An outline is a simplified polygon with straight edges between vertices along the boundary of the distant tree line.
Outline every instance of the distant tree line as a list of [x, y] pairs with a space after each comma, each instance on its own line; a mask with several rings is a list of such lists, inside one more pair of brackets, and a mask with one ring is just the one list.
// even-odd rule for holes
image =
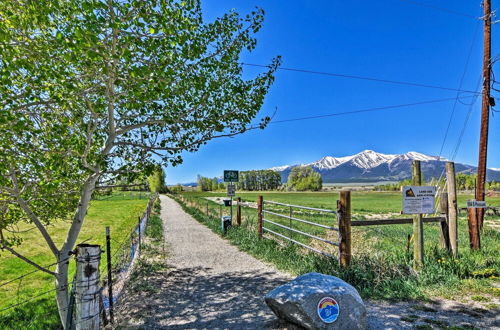
[[225, 188], [225, 185], [221, 182], [219, 183], [217, 178], [216, 177], [212, 178], [204, 177], [200, 175], [198, 175], [197, 180], [197, 185], [199, 190], [202, 191], [213, 191], [220, 190]]
[[236, 187], [241, 190], [253, 191], [272, 190], [276, 190], [280, 188], [281, 184], [281, 177], [280, 173], [272, 170], [255, 170], [251, 171], [243, 171], [239, 173], [239, 181]]
[[[304, 191], [309, 190], [314, 191], [318, 191], [322, 189], [322, 180], [321, 175], [309, 166], [299, 166], [293, 168], [290, 174], [286, 185], [282, 184], [281, 179], [281, 173], [271, 170], [261, 170], [243, 171], [239, 172], [239, 180], [236, 184], [238, 190], [251, 191], [278, 190], [285, 189], [289, 190]], [[209, 178], [198, 175], [198, 189], [201, 191], [212, 191], [225, 189], [225, 184], [221, 182], [219, 183], [217, 178]]]
[[[456, 173], [456, 184], [457, 190], [463, 191], [464, 190], [471, 190], [475, 189], [477, 174], [472, 174]], [[412, 185], [411, 179], [406, 179], [399, 182], [395, 183], [380, 185], [375, 187], [376, 190], [387, 191], [399, 191], [402, 186], [407, 186]], [[500, 182], [494, 181], [486, 182], [485, 187], [486, 190], [500, 190]], [[425, 183], [425, 185], [436, 185], [438, 184], [437, 180], [433, 180], [433, 181]], [[445, 181], [442, 178], [438, 185], [444, 185]]]

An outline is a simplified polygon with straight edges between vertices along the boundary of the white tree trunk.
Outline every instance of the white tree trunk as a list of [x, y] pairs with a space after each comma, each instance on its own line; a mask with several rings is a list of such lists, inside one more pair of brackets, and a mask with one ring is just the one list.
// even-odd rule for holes
[[[92, 174], [86, 181], [82, 190], [79, 204], [74, 216], [65, 241], [59, 253], [58, 262], [66, 260], [70, 257], [70, 253], [75, 245], [77, 239], [83, 225], [83, 223], [90, 201], [93, 192], [98, 178], [98, 174]], [[58, 289], [56, 297], [60, 319], [63, 327], [66, 327], [66, 318], [69, 299], [68, 288], [68, 265], [71, 260], [67, 260], [67, 261], [59, 263], [56, 269], [56, 288]]]
[[69, 300], [68, 289], [68, 272], [69, 260], [64, 261], [70, 256], [67, 253], [66, 256], [62, 258], [60, 256], [58, 259], [58, 264], [56, 270], [56, 281], [55, 283], [57, 291], [56, 292], [56, 298], [59, 315], [61, 321], [64, 327], [66, 326], [66, 319]]

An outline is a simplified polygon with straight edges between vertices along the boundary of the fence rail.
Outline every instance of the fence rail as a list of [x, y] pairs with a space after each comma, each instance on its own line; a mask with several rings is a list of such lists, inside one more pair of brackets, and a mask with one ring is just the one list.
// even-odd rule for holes
[[322, 251], [309, 246], [293, 239], [281, 234], [271, 230], [264, 227], [262, 229], [267, 232], [271, 233], [275, 235], [288, 240], [292, 242], [305, 248], [315, 252], [329, 257], [336, 258], [336, 257], [331, 254]]
[[[319, 240], [332, 245], [337, 246], [338, 246], [338, 243], [333, 242], [323, 238], [295, 229], [281, 224], [279, 224], [270, 220], [263, 218], [263, 221], [266, 222], [270, 223], [279, 227], [286, 229], [290, 231], [295, 232], [314, 239]], [[264, 226], [263, 229], [265, 229]]]
[[[411, 224], [413, 223], [413, 219], [409, 218], [399, 218], [395, 219], [387, 219], [361, 220], [353, 221], [351, 222], [351, 226], [363, 226], [382, 225], [386, 225], [407, 224]], [[446, 217], [430, 217], [428, 218], [422, 218], [422, 221], [425, 223], [439, 222], [446, 221]]]
[[311, 225], [327, 229], [331, 230], [338, 231], [338, 228], [333, 227], [305, 220], [294, 217], [281, 214], [263, 209], [262, 212], [274, 215], [280, 217], [292, 220]]
[[330, 213], [336, 214], [337, 212], [333, 210], [319, 208], [315, 208], [297, 205], [281, 203], [272, 201], [264, 201], [263, 200], [264, 204], [269, 204], [278, 205], [295, 208], [304, 209], [321, 212]]
[[[299, 238], [292, 237], [293, 232], [303, 237], [308, 238], [328, 244], [332, 246], [339, 247], [339, 243], [335, 242], [327, 238], [321, 237], [317, 234], [318, 230], [339, 232], [339, 229], [330, 225], [321, 224], [312, 220], [306, 220], [293, 216], [293, 211], [297, 209], [302, 210], [307, 210], [316, 212], [316, 216], [323, 214], [327, 214], [327, 219], [333, 222], [337, 220], [334, 215], [338, 213], [333, 210], [296, 205], [264, 200], [259, 196], [258, 207], [258, 218], [259, 216], [258, 229], [259, 236], [270, 239], [274, 236], [295, 244], [322, 255], [332, 258], [338, 258], [332, 254], [315, 247], [309, 242], [301, 242]], [[266, 205], [275, 205], [289, 208], [288, 214], [283, 214], [276, 210], [271, 211], [265, 208]], [[304, 224], [303, 228], [293, 228], [293, 223]], [[315, 233], [306, 232], [311, 227], [317, 228]], [[288, 225], [278, 222], [281, 220], [289, 220]], [[263, 235], [264, 232], [270, 234], [269, 237]], [[270, 215], [278, 219], [269, 219]]]

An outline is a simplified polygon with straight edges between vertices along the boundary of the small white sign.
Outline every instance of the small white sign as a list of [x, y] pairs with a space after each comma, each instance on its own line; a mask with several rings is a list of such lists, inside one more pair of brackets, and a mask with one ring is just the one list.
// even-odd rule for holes
[[227, 187], [227, 196], [229, 197], [233, 197], [235, 196], [236, 186], [234, 185], [229, 184]]
[[486, 208], [486, 201], [468, 200], [467, 203], [467, 208]]
[[435, 212], [435, 203], [436, 187], [432, 186], [404, 186], [402, 191], [403, 195], [403, 214], [430, 214]]

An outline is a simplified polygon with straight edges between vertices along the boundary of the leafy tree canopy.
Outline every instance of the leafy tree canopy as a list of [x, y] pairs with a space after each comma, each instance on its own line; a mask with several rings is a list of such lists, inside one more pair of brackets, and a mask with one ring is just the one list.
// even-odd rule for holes
[[317, 191], [322, 189], [322, 179], [319, 173], [314, 171], [312, 167], [308, 166], [297, 166], [292, 169], [288, 177], [288, 187], [295, 190], [300, 191], [310, 190]]
[[[43, 1], [14, 0], [0, 2], [0, 215], [1, 246], [13, 253], [18, 240], [12, 236], [4, 237], [3, 230], [18, 221], [28, 221], [36, 226], [57, 260], [65, 260], [75, 244], [86, 214], [91, 196], [96, 187], [109, 185], [124, 176], [131, 180], [136, 176], [152, 173], [156, 162], [180, 164], [182, 151], [194, 152], [211, 139], [243, 133], [256, 115], [273, 80], [280, 59], [274, 59], [269, 66], [269, 70], [249, 80], [242, 79], [241, 51], [252, 51], [256, 45], [255, 33], [262, 27], [263, 11], [259, 9], [243, 17], [233, 10], [212, 22], [205, 22], [202, 16], [200, 2], [196, 0], [177, 1], [169, 0], [65, 0]], [[55, 273], [31, 262], [34, 266], [56, 276], [61, 320], [65, 318], [63, 311], [67, 304], [67, 264], [60, 263]], [[52, 220], [70, 218], [71, 224], [66, 240], [61, 247], [56, 246], [45, 228]], [[258, 126], [263, 128], [269, 119], [264, 117]]]

